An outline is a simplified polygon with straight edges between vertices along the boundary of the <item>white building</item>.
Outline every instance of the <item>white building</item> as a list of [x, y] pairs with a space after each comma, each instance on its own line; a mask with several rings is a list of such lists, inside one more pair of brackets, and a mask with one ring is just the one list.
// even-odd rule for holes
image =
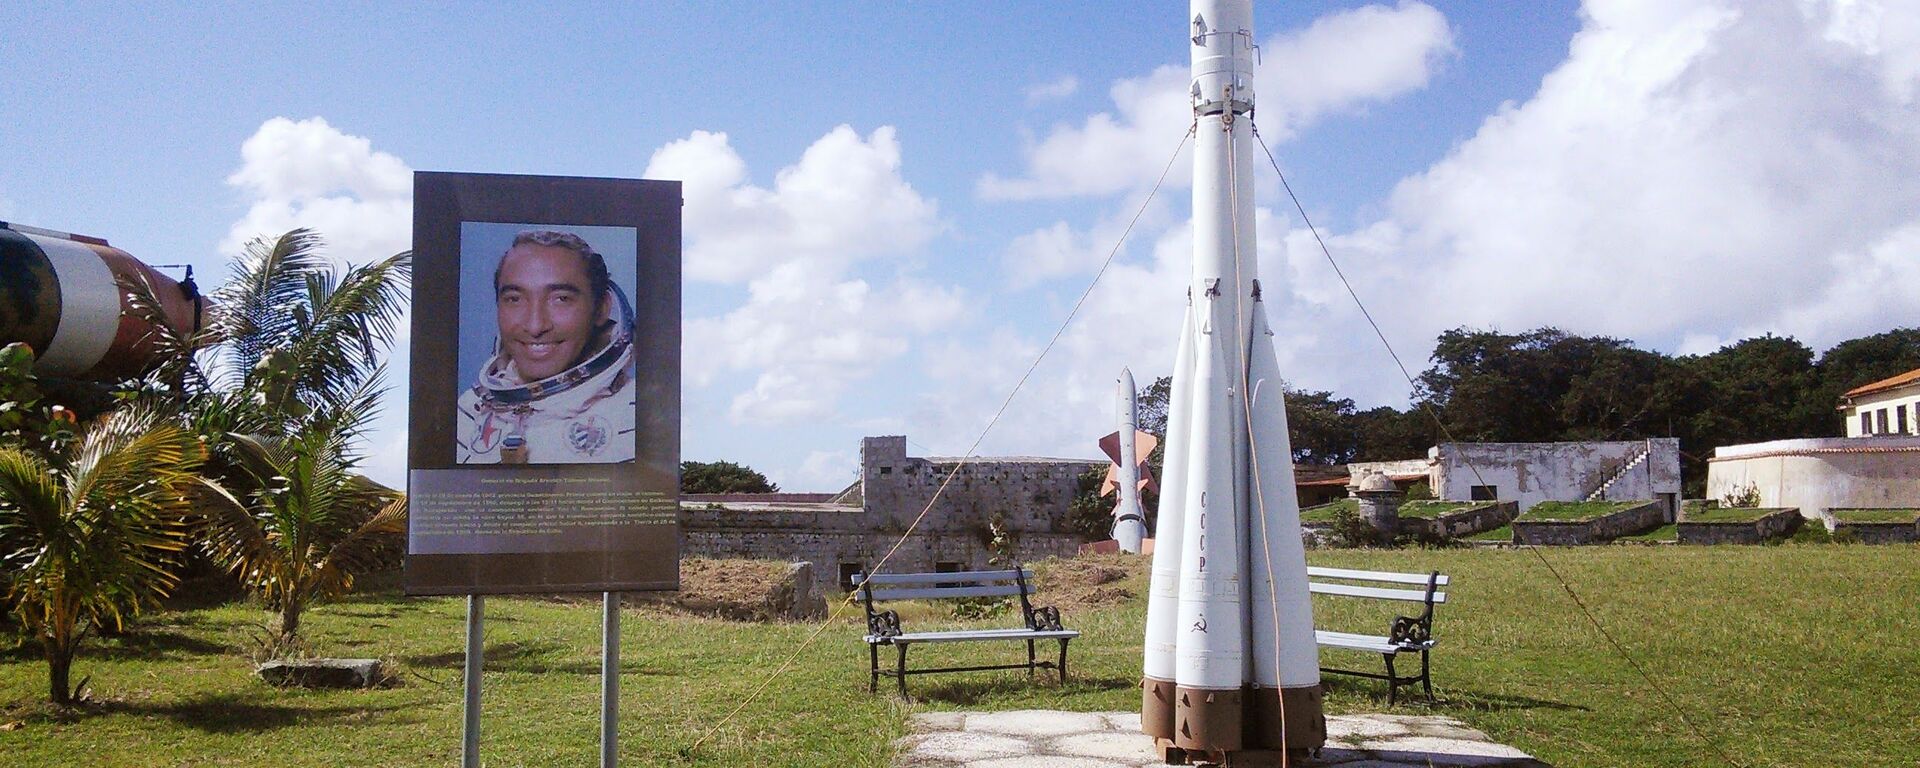
[[1400, 482], [1424, 474], [1439, 499], [1453, 501], [1501, 500], [1517, 502], [1521, 513], [1542, 501], [1657, 500], [1663, 503], [1667, 520], [1671, 521], [1678, 508], [1681, 485], [1679, 441], [1671, 437], [1645, 440], [1541, 443], [1443, 443], [1430, 449], [1428, 459], [1391, 462], [1353, 463], [1348, 466], [1355, 484], [1369, 472], [1379, 471]]
[[1761, 507], [1797, 507], [1805, 518], [1831, 520], [1828, 510], [1847, 508], [1887, 509], [1920, 507], [1920, 437], [1887, 435], [1858, 438], [1828, 438], [1792, 439], [1717, 448], [1709, 464], [1706, 495], [1709, 500], [1753, 494]]
[[1920, 435], [1920, 368], [1893, 377], [1861, 386], [1847, 392], [1841, 397], [1847, 436], [1851, 438], [1881, 435]]

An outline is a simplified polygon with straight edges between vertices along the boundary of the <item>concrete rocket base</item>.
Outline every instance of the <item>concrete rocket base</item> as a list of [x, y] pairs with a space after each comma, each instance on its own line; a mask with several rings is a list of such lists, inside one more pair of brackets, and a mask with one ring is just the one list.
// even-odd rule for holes
[[1319, 685], [1290, 688], [1248, 686], [1239, 690], [1204, 690], [1177, 686], [1172, 682], [1148, 678], [1143, 681], [1142, 728], [1154, 739], [1164, 761], [1173, 764], [1280, 765], [1283, 753], [1304, 754], [1321, 748], [1327, 739], [1322, 703], [1322, 691]]

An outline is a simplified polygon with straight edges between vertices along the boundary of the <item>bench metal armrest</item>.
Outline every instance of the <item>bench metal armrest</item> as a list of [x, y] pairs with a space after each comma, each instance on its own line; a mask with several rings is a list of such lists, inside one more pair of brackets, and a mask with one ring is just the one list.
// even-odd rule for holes
[[1061, 623], [1060, 614], [1057, 608], [1052, 606], [1043, 606], [1031, 609], [1028, 613], [1026, 622], [1029, 629], [1039, 631], [1059, 631], [1064, 629]]
[[1392, 622], [1388, 637], [1389, 642], [1399, 645], [1421, 645], [1431, 641], [1431, 619], [1430, 614], [1426, 616], [1418, 617], [1397, 616]]
[[897, 611], [890, 610], [877, 612], [870, 612], [868, 616], [868, 627], [870, 635], [883, 639], [897, 637], [903, 633]]

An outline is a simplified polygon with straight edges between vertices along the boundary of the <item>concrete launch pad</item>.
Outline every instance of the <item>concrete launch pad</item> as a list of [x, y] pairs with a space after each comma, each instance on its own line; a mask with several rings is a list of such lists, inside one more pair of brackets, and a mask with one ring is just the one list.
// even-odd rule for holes
[[[1152, 738], [1142, 733], [1137, 712], [1083, 713], [1039, 710], [982, 713], [956, 712], [923, 713], [914, 716], [914, 734], [903, 740], [899, 768], [1157, 768], [1162, 765], [1155, 752]], [[1547, 768], [1547, 764], [1511, 747], [1491, 742], [1485, 734], [1443, 716], [1373, 715], [1327, 716], [1328, 740], [1319, 757], [1290, 761], [1294, 767], [1392, 768], [1462, 767]]]

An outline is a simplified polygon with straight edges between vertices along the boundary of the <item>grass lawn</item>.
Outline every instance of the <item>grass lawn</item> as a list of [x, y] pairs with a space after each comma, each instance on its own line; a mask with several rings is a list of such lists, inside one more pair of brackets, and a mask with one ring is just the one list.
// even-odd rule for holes
[[1512, 526], [1508, 524], [1497, 528], [1467, 537], [1463, 540], [1471, 542], [1505, 542], [1510, 543], [1514, 541]]
[[1920, 518], [1920, 509], [1832, 509], [1828, 512], [1840, 523], [1856, 523], [1915, 522], [1916, 518]]
[[1712, 508], [1694, 508], [1685, 510], [1680, 522], [1699, 523], [1750, 523], [1770, 515], [1780, 512], [1783, 508], [1717, 507]]
[[1536, 504], [1520, 515], [1519, 520], [1524, 522], [1543, 521], [1562, 521], [1575, 522], [1591, 520], [1646, 504], [1646, 501], [1607, 502], [1609, 501], [1574, 502], [1544, 501]]
[[1617, 538], [1615, 542], [1677, 542], [1677, 524], [1666, 524], [1645, 532]]
[[1434, 519], [1443, 516], [1490, 505], [1486, 502], [1469, 502], [1420, 500], [1406, 502], [1397, 509], [1397, 516], [1405, 518]]
[[[1920, 592], [1920, 546], [1787, 545], [1772, 547], [1334, 550], [1309, 551], [1312, 565], [1449, 573], [1451, 600], [1436, 611], [1436, 704], [1405, 700], [1392, 711], [1455, 716], [1557, 766], [1704, 766], [1720, 762], [1589, 626], [1537, 558], [1546, 557], [1673, 700], [1745, 765], [1911, 767], [1920, 757], [1920, 699], [1912, 694], [1920, 662], [1920, 621], [1910, 599]], [[455, 764], [458, 755], [463, 601], [377, 593], [314, 611], [307, 624], [321, 653], [394, 659], [403, 669], [400, 687], [362, 692], [277, 691], [251, 679], [247, 651], [263, 613], [240, 604], [177, 610], [147, 616], [132, 635], [90, 646], [76, 665], [100, 703], [66, 714], [43, 707], [45, 668], [31, 647], [0, 653], [0, 755], [7, 766], [374, 766]], [[868, 695], [858, 610], [841, 617], [757, 700], [689, 757], [681, 751], [738, 705], [815, 630], [815, 625], [742, 623], [630, 608], [623, 625], [622, 760], [627, 765], [753, 766], [884, 766], [911, 710], [930, 709], [1135, 709], [1147, 559], [1114, 555], [1116, 576], [1064, 617], [1085, 635], [1074, 644], [1069, 684], [1030, 683], [1018, 672], [915, 677], [913, 705]], [[598, 602], [489, 598], [483, 749], [488, 766], [592, 765], [598, 726]], [[1394, 604], [1318, 596], [1318, 625], [1383, 633]], [[1329, 713], [1388, 711], [1380, 683], [1329, 677]], [[1012, 658], [1017, 644], [915, 649], [915, 658], [929, 664], [960, 665]], [[1325, 663], [1362, 668], [1378, 665], [1377, 656], [1328, 651]], [[913, 630], [946, 623], [935, 609], [908, 610]], [[1016, 613], [985, 624], [1017, 622]]]
[[1358, 500], [1353, 498], [1342, 498], [1329, 503], [1303, 509], [1300, 513], [1300, 518], [1303, 523], [1312, 522], [1321, 522], [1332, 523], [1336, 518], [1337, 514], [1343, 510], [1355, 514], [1359, 512]]

